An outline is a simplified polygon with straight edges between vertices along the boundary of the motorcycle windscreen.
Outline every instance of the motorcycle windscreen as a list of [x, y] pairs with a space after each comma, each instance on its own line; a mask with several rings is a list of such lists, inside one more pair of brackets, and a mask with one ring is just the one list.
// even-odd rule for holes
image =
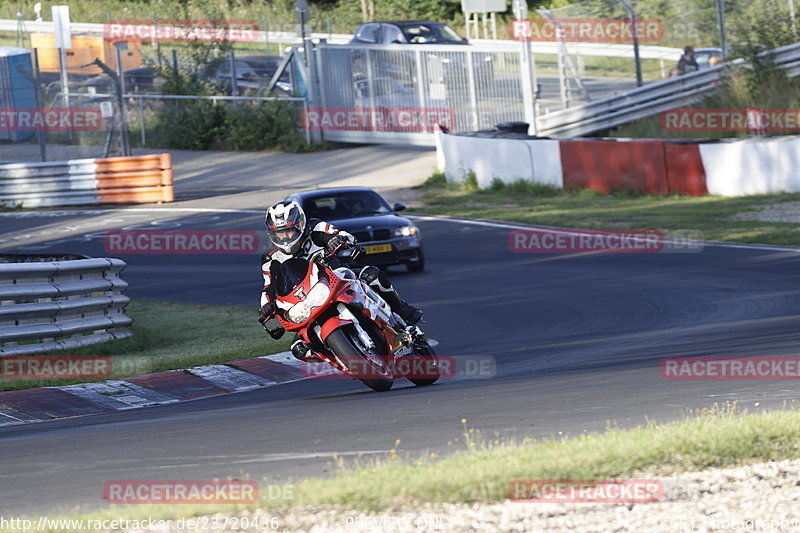
[[302, 283], [306, 276], [309, 266], [308, 260], [297, 258], [291, 258], [281, 264], [276, 281], [276, 292], [278, 296], [286, 296], [292, 293], [295, 288]]

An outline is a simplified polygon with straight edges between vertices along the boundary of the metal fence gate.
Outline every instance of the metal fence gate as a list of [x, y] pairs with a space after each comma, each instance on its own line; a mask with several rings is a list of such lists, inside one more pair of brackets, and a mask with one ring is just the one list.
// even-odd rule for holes
[[401, 142], [431, 144], [437, 124], [455, 132], [486, 129], [507, 121], [532, 121], [533, 95], [523, 90], [522, 51], [499, 50], [488, 46], [461, 45], [346, 45], [320, 44], [315, 46], [316, 72], [320, 91], [305, 124], [312, 129], [320, 131], [324, 139], [343, 142]]

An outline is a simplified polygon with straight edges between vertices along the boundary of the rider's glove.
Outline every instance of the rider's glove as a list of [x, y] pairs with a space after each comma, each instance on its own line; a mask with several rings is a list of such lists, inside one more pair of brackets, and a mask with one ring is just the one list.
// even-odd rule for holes
[[268, 302], [260, 308], [260, 313], [259, 322], [263, 324], [269, 320], [273, 317], [277, 310], [277, 305], [273, 302]]
[[344, 244], [350, 244], [350, 241], [344, 237], [340, 235], [333, 235], [329, 240], [327, 244], [327, 248], [329, 252], [332, 252]]

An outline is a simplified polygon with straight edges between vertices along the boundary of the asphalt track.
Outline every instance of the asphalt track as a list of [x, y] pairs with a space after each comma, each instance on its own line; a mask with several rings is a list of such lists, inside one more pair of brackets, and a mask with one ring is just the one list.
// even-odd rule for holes
[[[206, 479], [247, 474], [262, 482], [325, 474], [331, 470], [331, 455], [384, 454], [400, 439], [399, 452], [415, 456], [427, 450], [443, 453], [462, 448], [462, 418], [488, 435], [548, 437], [603, 430], [610, 420], [623, 427], [680, 417], [685, 409], [705, 407], [716, 401], [737, 400], [749, 410], [776, 408], [800, 396], [796, 381], [668, 381], [661, 378], [658, 361], [664, 356], [747, 355], [794, 355], [800, 343], [800, 255], [797, 251], [762, 248], [708, 246], [701, 253], [570, 255], [516, 254], [508, 250], [508, 228], [446, 221], [419, 220], [428, 251], [428, 270], [420, 274], [395, 273], [392, 277], [402, 294], [425, 310], [427, 332], [441, 341], [438, 352], [458, 357], [479, 355], [495, 357], [498, 371], [493, 378], [444, 381], [430, 388], [415, 388], [399, 381], [389, 393], [373, 393], [355, 381], [310, 380], [253, 391], [165, 406], [0, 428], [0, 515], [9, 516], [102, 507], [102, 485], [112, 479]], [[163, 226], [175, 229], [260, 229], [262, 215], [248, 212], [196, 212], [157, 210], [115, 212], [110, 220], [92, 212], [52, 216], [0, 213], [0, 251], [68, 251], [103, 257], [101, 229]], [[128, 255], [125, 275], [133, 298], [251, 306], [255, 309], [260, 285], [257, 255]], [[263, 334], [254, 323], [253, 335]]]

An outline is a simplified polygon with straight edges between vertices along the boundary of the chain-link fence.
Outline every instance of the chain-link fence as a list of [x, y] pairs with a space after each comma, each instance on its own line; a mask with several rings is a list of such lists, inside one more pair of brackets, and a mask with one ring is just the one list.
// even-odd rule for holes
[[[215, 44], [152, 47], [137, 40], [111, 41], [101, 36], [73, 36], [72, 48], [63, 51], [55, 48], [52, 34], [32, 33], [30, 50], [13, 49], [12, 75], [22, 70], [23, 79], [12, 89], [4, 90], [10, 76], [0, 74], [0, 105], [3, 109], [0, 137], [15, 142], [13, 146], [0, 146], [0, 157], [7, 160], [49, 159], [71, 157], [103, 157], [129, 154], [132, 148], [145, 147], [203, 149], [260, 149], [278, 147], [295, 147], [308, 136], [298, 128], [305, 98], [296, 98], [294, 69], [286, 67], [283, 56], [265, 54], [262, 46], [234, 50], [232, 46]], [[270, 123], [247, 123], [252, 116], [262, 118]], [[278, 127], [282, 132], [272, 135]]]

